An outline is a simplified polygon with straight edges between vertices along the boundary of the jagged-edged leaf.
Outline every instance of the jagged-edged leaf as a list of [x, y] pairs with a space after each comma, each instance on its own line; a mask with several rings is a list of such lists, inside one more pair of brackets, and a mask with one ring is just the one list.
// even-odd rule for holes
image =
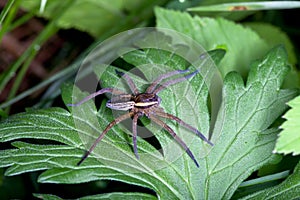
[[[178, 181], [183, 186], [180, 190], [189, 194], [188, 185], [184, 186], [186, 181], [179, 175], [179, 171], [175, 169], [163, 169], [157, 172], [153, 171], [158, 163], [151, 161], [155, 160], [163, 163], [165, 167], [170, 165], [161, 154], [155, 154], [151, 157], [155, 149], [146, 142], [139, 138], [139, 152], [150, 152], [143, 161], [142, 155], [140, 160], [136, 159], [131, 149], [132, 144], [128, 137], [120, 127], [116, 126], [98, 146], [99, 156], [96, 151], [84, 162], [79, 166], [75, 166], [81, 157], [83, 152], [75, 148], [83, 148], [81, 139], [86, 149], [90, 145], [85, 143], [86, 140], [82, 138], [88, 133], [92, 133], [93, 137], [97, 137], [113, 117], [110, 110], [105, 107], [105, 101], [101, 106], [98, 112], [92, 100], [77, 107], [69, 108], [72, 113], [72, 115], [64, 110], [57, 108], [42, 110], [30, 110], [10, 118], [2, 123], [1, 130], [7, 131], [2, 138], [2, 142], [15, 139], [28, 138], [39, 138], [57, 141], [66, 145], [51, 145], [33, 144], [18, 142], [13, 144], [19, 149], [14, 149], [6, 150], [1, 158], [1, 165], [9, 167], [6, 174], [11, 175], [37, 170], [48, 169], [40, 175], [39, 182], [64, 183], [77, 183], [100, 179], [112, 179], [151, 188], [156, 191], [162, 196], [185, 196], [178, 192], [180, 187], [173, 188], [165, 178], [169, 175], [177, 177]], [[77, 101], [88, 94], [82, 93], [77, 89], [66, 84], [63, 89], [63, 98], [66, 103], [71, 103], [73, 93], [73, 101]], [[103, 83], [117, 81], [120, 79], [115, 73], [114, 68], [109, 68], [105, 73], [109, 75], [103, 78]], [[194, 168], [195, 164], [186, 156], [178, 161], [181, 165], [191, 163]], [[214, 53], [216, 60], [220, 60], [224, 53]], [[173, 141], [164, 131], [161, 138]], [[206, 123], [208, 126], [208, 112], [201, 111], [206, 117]], [[206, 97], [200, 97], [206, 100], [207, 94], [207, 89], [196, 91], [206, 93]], [[201, 76], [197, 75], [198, 82], [202, 83]], [[22, 128], [28, 127], [28, 131], [24, 133]], [[184, 153], [179, 147], [179, 156]], [[110, 162], [111, 165], [103, 164], [103, 161]], [[176, 69], [181, 66], [171, 64]], [[135, 81], [142, 78], [132, 77]], [[130, 175], [127, 170], [134, 170]], [[52, 137], [53, 132], [58, 137]], [[196, 87], [203, 87], [203, 83], [198, 86]], [[172, 57], [166, 58], [172, 61]], [[165, 154], [167, 157], [168, 153], [166, 150]], [[173, 105], [175, 97], [172, 97], [173, 101]], [[49, 130], [45, 133], [41, 131]], [[11, 133], [8, 127], [11, 127]], [[75, 136], [76, 139], [71, 138]]]
[[61, 108], [49, 108], [51, 109], [35, 110], [33, 109], [29, 110], [25, 113], [21, 113], [10, 117], [6, 120], [2, 121], [1, 126], [1, 133], [0, 142], [5, 142], [10, 141], [16, 139], [28, 138], [41, 139], [48, 139], [52, 140], [73, 146], [78, 147], [81, 142], [77, 134], [74, 134], [74, 123], [72, 119], [71, 114], [65, 110]]
[[[267, 129], [272, 123], [287, 107], [285, 103], [296, 95], [298, 91], [288, 90], [281, 90], [280, 86], [288, 70], [286, 53], [282, 46], [274, 49], [261, 60], [253, 63], [246, 84], [242, 80], [241, 76], [234, 72], [227, 75], [224, 82], [222, 103], [213, 132], [214, 146], [208, 154], [202, 153], [207, 149], [207, 145], [188, 131], [181, 128], [172, 122], [166, 121], [187, 143], [201, 166], [197, 168], [193, 162], [165, 131], [161, 131], [157, 127], [145, 124], [151, 130], [162, 146], [163, 155], [147, 142], [143, 138], [144, 129], [139, 129], [138, 148], [140, 156], [139, 160], [133, 155], [130, 133], [130, 122], [128, 129], [121, 126], [114, 126], [97, 146], [95, 150], [80, 166], [76, 165], [83, 153], [82, 149], [87, 149], [110, 121], [114, 119], [114, 114], [105, 105], [106, 101], [102, 102], [98, 111], [93, 101], [89, 101], [77, 107], [69, 107], [70, 112], [60, 108], [55, 108], [40, 110], [32, 110], [16, 115], [5, 120], [0, 123], [1, 142], [6, 142], [26, 138], [53, 140], [63, 144], [33, 144], [21, 142], [14, 142], [15, 149], [3, 150], [0, 155], [0, 162], [2, 167], [9, 167], [6, 173], [10, 175], [43, 169], [48, 169], [39, 176], [39, 182], [62, 183], [77, 183], [102, 179], [116, 180], [149, 188], [155, 191], [160, 199], [229, 199], [241, 182], [270, 159], [277, 135], [278, 129]], [[162, 100], [162, 107], [167, 111], [187, 121], [198, 128], [207, 136], [209, 129], [209, 115], [207, 103], [208, 90], [201, 76], [198, 74], [192, 78], [159, 93]], [[153, 71], [162, 72], [157, 66], [164, 59], [155, 59], [155, 55], [164, 55], [145, 51], [133, 53], [145, 53], [145, 59], [150, 58], [158, 63], [151, 63], [152, 69], [143, 68], [144, 78], [138, 77], [135, 73], [127, 72], [138, 86], [142, 89], [157, 76]], [[113, 67], [109, 67], [100, 77], [102, 86], [119, 86], [129, 90], [125, 83], [117, 76]], [[88, 94], [82, 92], [76, 87], [72, 88], [67, 85], [63, 88], [63, 98], [66, 103], [77, 102]], [[178, 69], [186, 67], [178, 62], [172, 69]], [[170, 60], [174, 57], [165, 54], [165, 61]], [[191, 99], [187, 89], [194, 95], [195, 99]], [[27, 129], [24, 133], [22, 127]]]
[[281, 127], [283, 129], [279, 136], [277, 143], [276, 142], [275, 152], [280, 153], [288, 154], [291, 153], [294, 155], [299, 155], [300, 153], [300, 127], [299, 123], [300, 117], [300, 97], [297, 97], [288, 103], [289, 106], [291, 106], [291, 109], [285, 114], [284, 118], [288, 119], [287, 120]]
[[[202, 198], [211, 198], [216, 199], [225, 198], [229, 198], [241, 182], [254, 171], [259, 168], [271, 157], [278, 131], [272, 129], [266, 130], [276, 118], [286, 109], [285, 102], [294, 97], [298, 91], [284, 90], [279, 89], [284, 77], [288, 71], [287, 63], [287, 56], [283, 47], [277, 47], [270, 52], [259, 62], [253, 63], [246, 83], [246, 85], [237, 73], [233, 72], [227, 75], [224, 82], [223, 97], [222, 104], [215, 127], [214, 132], [222, 132], [218, 142], [212, 150], [207, 158], [206, 164], [209, 178], [206, 182], [206, 193]], [[218, 193], [215, 189], [218, 188]]]

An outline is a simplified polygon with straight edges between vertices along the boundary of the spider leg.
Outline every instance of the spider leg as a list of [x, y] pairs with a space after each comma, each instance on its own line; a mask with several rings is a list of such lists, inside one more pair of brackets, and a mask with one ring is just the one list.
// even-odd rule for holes
[[122, 115], [118, 117], [107, 125], [103, 132], [101, 134], [96, 140], [90, 148], [84, 155], [81, 159], [77, 164], [79, 166], [90, 154], [94, 149], [96, 146], [103, 138], [110, 129], [115, 125], [126, 119], [127, 119], [133, 116], [133, 112], [129, 112], [127, 113]]
[[82, 100], [77, 103], [73, 104], [67, 104], [67, 106], [78, 106], [91, 99], [95, 97], [104, 93], [122, 94], [124, 94], [124, 92], [120, 90], [112, 88], [104, 88], [96, 92], [89, 95]]
[[152, 93], [155, 88], [159, 83], [160, 82], [164, 79], [171, 77], [171, 76], [187, 72], [190, 70], [188, 69], [186, 70], [180, 70], [172, 71], [168, 73], [164, 74], [160, 76], [156, 79], [154, 81], [151, 85], [147, 88], [146, 93]]
[[134, 153], [137, 159], [139, 159], [137, 144], [137, 121], [139, 116], [137, 115], [139, 114], [135, 114], [133, 118], [132, 130], [133, 134], [133, 145]]
[[172, 128], [171, 128], [165, 123], [159, 119], [153, 116], [154, 115], [149, 115], [149, 118], [152, 120], [157, 124], [162, 127], [170, 133], [173, 137], [182, 147], [194, 162], [199, 169], [199, 165], [195, 158], [193, 154], [183, 140], [179, 137], [177, 135], [173, 130]]
[[123, 77], [124, 77], [127, 82], [127, 83], [134, 95], [140, 94], [139, 93], [139, 92], [136, 86], [131, 78], [126, 74], [122, 72], [115, 70], [117, 74]]
[[173, 80], [168, 81], [164, 83], [159, 87], [154, 90], [153, 93], [156, 94], [160, 92], [162, 90], [169, 86], [177, 83], [182, 82], [192, 77], [198, 73], [199, 71], [197, 70], [183, 77], [178, 78]]
[[191, 131], [195, 133], [204, 141], [210, 145], [213, 146], [213, 142], [212, 144], [202, 133], [192, 126], [188, 124], [179, 118], [175, 116], [168, 113], [163, 112], [161, 111], [157, 111], [155, 114], [161, 117], [163, 117], [169, 119], [174, 120], [179, 124], [184, 127], [185, 127]]

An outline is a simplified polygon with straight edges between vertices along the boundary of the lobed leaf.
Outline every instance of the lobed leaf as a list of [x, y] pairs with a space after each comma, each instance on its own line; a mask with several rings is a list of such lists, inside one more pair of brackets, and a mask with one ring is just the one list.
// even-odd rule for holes
[[[242, 80], [241, 76], [234, 72], [227, 75], [224, 82], [223, 99], [220, 112], [215, 127], [213, 134], [221, 132], [220, 139], [208, 156], [206, 162], [208, 177], [205, 183], [206, 191], [204, 198], [210, 198], [217, 199], [224, 198], [226, 199], [231, 197], [233, 193], [241, 182], [254, 171], [258, 169], [268, 161], [272, 155], [278, 130], [268, 128], [280, 115], [287, 107], [284, 103], [298, 94], [296, 90], [280, 90], [280, 86], [289, 69], [286, 64], [287, 60], [287, 56], [284, 47], [280, 46], [270, 51], [261, 61], [253, 63], [246, 84]], [[215, 189], [218, 188], [218, 193]]]
[[[77, 107], [69, 108], [70, 112], [60, 108], [54, 108], [39, 110], [32, 110], [10, 117], [0, 123], [1, 142], [30, 138], [52, 140], [63, 144], [33, 144], [21, 142], [12, 143], [16, 148], [2, 151], [0, 155], [1, 167], [9, 167], [5, 174], [12, 175], [39, 170], [45, 170], [39, 177], [39, 182], [58, 183], [78, 183], [103, 179], [115, 180], [150, 188], [157, 193], [158, 198], [165, 199], [213, 199], [230, 198], [240, 183], [256, 170], [269, 161], [274, 147], [278, 129], [267, 129], [277, 119], [287, 107], [284, 103], [296, 95], [298, 91], [288, 90], [281, 90], [280, 86], [288, 70], [285, 50], [281, 47], [277, 47], [262, 59], [252, 65], [246, 85], [238, 73], [231, 73], [226, 76], [224, 83], [222, 103], [213, 132], [213, 140], [215, 145], [209, 154], [203, 156], [203, 151], [208, 149], [200, 139], [171, 122], [167, 122], [188, 144], [200, 164], [200, 168], [196, 167], [191, 159], [175, 144], [165, 131], [149, 126], [162, 145], [163, 156], [151, 145], [142, 138], [138, 137], [140, 160], [136, 159], [132, 151], [132, 145], [131, 138], [127, 135], [128, 130], [116, 125], [97, 146], [95, 150], [80, 166], [76, 165], [83, 153], [82, 149], [89, 148], [91, 144], [113, 118], [111, 111], [105, 107], [105, 101], [103, 101], [98, 112], [92, 100]], [[192, 123], [201, 130], [203, 134], [208, 135], [209, 127], [209, 114], [207, 104], [208, 91], [201, 76], [196, 75], [193, 79], [164, 91], [159, 95], [162, 99], [162, 106], [169, 112]], [[70, 104], [72, 97], [75, 102], [87, 95], [77, 88], [66, 85], [63, 89], [63, 100]], [[112, 76], [115, 72], [113, 67], [109, 67], [107, 71], [101, 76], [102, 84], [107, 85], [115, 84], [119, 81], [117, 76]], [[189, 95], [182, 95], [186, 88], [190, 88], [195, 93], [197, 98], [191, 100]], [[152, 57], [152, 61], [161, 62], [153, 55], [160, 55], [149, 51], [145, 59]], [[146, 83], [148, 82], [128, 72], [137, 83]], [[145, 77], [152, 81], [151, 70], [145, 70]], [[168, 163], [174, 154], [179, 157], [172, 163]], [[152, 69], [159, 70], [154, 63]], [[166, 60], [173, 58], [166, 55]], [[176, 65], [174, 69], [183, 67]], [[186, 109], [197, 105], [194, 109]], [[160, 165], [165, 167], [156, 168]]]

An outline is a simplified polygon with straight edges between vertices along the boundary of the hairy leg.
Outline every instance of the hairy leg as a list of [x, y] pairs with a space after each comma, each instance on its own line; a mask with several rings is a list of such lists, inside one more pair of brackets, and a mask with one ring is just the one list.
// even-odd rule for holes
[[150, 115], [149, 118], [157, 124], [162, 127], [169, 132], [172, 136], [181, 146], [186, 152], [194, 162], [195, 163], [198, 168], [199, 166], [199, 165], [195, 158], [193, 154], [183, 140], [179, 137], [177, 135], [168, 125], [159, 119], [152, 115]]
[[106, 93], [120, 94], [124, 94], [124, 92], [120, 90], [112, 88], [104, 88], [96, 92], [89, 95], [82, 100], [77, 103], [73, 104], [67, 104], [67, 106], [78, 106], [91, 99], [99, 95]]
[[157, 88], [152, 92], [155, 94], [159, 93], [162, 90], [169, 86], [177, 83], [182, 82], [192, 77], [198, 73], [199, 71], [197, 70], [193, 72], [183, 77], [182, 77], [168, 81], [162, 84], [161, 85], [161, 86]]
[[124, 77], [127, 83], [134, 95], [137, 95], [139, 92], [136, 86], [133, 81], [127, 74], [116, 70], [116, 73], [121, 76]]
[[146, 93], [152, 93], [157, 85], [164, 79], [168, 78], [174, 75], [185, 73], [189, 71], [188, 69], [186, 70], [180, 70], [172, 71], [168, 73], [164, 74], [160, 76], [156, 79], [155, 79], [151, 85], [147, 88]]
[[81, 160], [76, 164], [79, 165], [90, 155], [91, 151], [92, 152], [96, 146], [103, 138], [110, 129], [115, 125], [126, 119], [127, 119], [133, 116], [133, 112], [129, 112], [125, 114], [120, 116], [108, 124], [107, 126], [101, 134], [96, 140], [90, 148], [84, 155]]
[[134, 153], [137, 159], [139, 159], [137, 144], [137, 121], [139, 116], [136, 114], [135, 116], [134, 114], [132, 127], [133, 137], [133, 147]]
[[161, 117], [169, 119], [174, 120], [179, 124], [184, 127], [190, 130], [198, 135], [202, 140], [206, 142], [210, 145], [213, 146], [213, 143], [212, 143], [198, 130], [192, 126], [188, 124], [179, 118], [175, 116], [168, 113], [163, 112], [159, 110], [160, 111], [155, 112], [155, 114]]

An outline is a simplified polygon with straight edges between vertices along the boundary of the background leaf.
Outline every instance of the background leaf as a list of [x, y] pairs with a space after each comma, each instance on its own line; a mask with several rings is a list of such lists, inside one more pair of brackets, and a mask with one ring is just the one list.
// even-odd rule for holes
[[[149, 14], [149, 9], [154, 5], [158, 5], [164, 2], [152, 1], [151, 2], [132, 0], [127, 0], [126, 3], [122, 0], [116, 0], [112, 2], [107, 0], [100, 1], [90, 0], [73, 0], [73, 4], [68, 8], [62, 17], [58, 22], [57, 25], [62, 28], [66, 29], [71, 28], [75, 28], [79, 30], [87, 32], [94, 37], [98, 37], [106, 34], [112, 28], [111, 24], [115, 24], [120, 28], [119, 31], [121, 31], [123, 25], [130, 27], [130, 25], [134, 23], [130, 14], [134, 14], [134, 18], [136, 10], [144, 10], [144, 13], [140, 14], [138, 21], [144, 18]], [[62, 2], [58, 0], [47, 1], [44, 11], [42, 13], [39, 11], [40, 1], [22, 1], [22, 7], [28, 10], [35, 10], [37, 15], [42, 16], [48, 19], [54, 18], [53, 14], [55, 10]], [[84, 10], [89, 12], [81, 12]], [[120, 23], [121, 20], [124, 23]]]
[[279, 135], [278, 141], [277, 141], [275, 149], [275, 152], [280, 153], [288, 154], [291, 153], [294, 155], [299, 155], [300, 153], [300, 134], [299, 136], [300, 128], [299, 124], [300, 114], [300, 97], [297, 97], [288, 103], [288, 104], [291, 108], [284, 116], [287, 120], [281, 127], [283, 130]]
[[155, 12], [157, 20], [157, 27], [164, 28], [169, 28], [180, 32], [189, 36], [202, 45], [204, 49], [209, 50], [219, 48], [223, 48], [226, 50], [226, 54], [220, 65], [220, 70], [223, 77], [230, 71], [237, 71], [245, 77], [249, 70], [250, 63], [254, 60], [259, 58], [264, 55], [269, 47], [266, 42], [262, 39], [252, 30], [224, 19], [220, 18], [215, 19], [203, 17], [191, 17], [189, 14], [176, 11], [173, 11], [160, 8], [156, 8]]
[[298, 72], [296, 66], [297, 60], [293, 45], [286, 33], [279, 29], [279, 28], [267, 23], [257, 23], [254, 22], [250, 23], [246, 23], [245, 25], [253, 30], [262, 38], [267, 42], [270, 47], [282, 44], [284, 45], [288, 53], [288, 59], [289, 63], [292, 67], [291, 71], [288, 74], [285, 80], [283, 87], [286, 88], [294, 88], [299, 87], [300, 83]]

